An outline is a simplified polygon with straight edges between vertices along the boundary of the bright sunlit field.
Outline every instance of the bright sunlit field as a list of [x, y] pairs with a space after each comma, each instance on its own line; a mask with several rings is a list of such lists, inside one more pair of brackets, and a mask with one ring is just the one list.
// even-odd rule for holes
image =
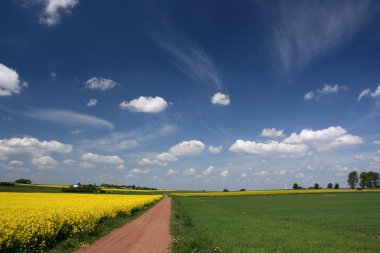
[[172, 219], [172, 230], [174, 239], [173, 252], [242, 252], [246, 253], [261, 252], [380, 252], [380, 193], [364, 193], [360, 194], [346, 193], [339, 194], [327, 193], [325, 194], [282, 195], [217, 197], [175, 197]]

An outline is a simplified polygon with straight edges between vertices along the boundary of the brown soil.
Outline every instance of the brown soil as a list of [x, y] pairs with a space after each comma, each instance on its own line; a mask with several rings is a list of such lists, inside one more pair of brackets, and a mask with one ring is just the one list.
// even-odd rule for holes
[[169, 252], [171, 243], [171, 237], [169, 227], [170, 223], [171, 197], [166, 197], [141, 216], [120, 228], [116, 229], [109, 234], [96, 241], [91, 245], [85, 248], [80, 249], [75, 253], [155, 253], [165, 253]]

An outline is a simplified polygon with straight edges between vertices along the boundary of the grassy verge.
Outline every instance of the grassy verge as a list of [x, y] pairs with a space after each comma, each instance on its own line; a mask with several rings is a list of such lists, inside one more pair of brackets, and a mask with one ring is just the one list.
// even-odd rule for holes
[[174, 197], [171, 228], [174, 240], [172, 253], [199, 252], [231, 252], [235, 253], [280, 252], [380, 252], [380, 193], [364, 193], [360, 194], [348, 193], [338, 194], [271, 195], [261, 196], [207, 197]]
[[104, 219], [91, 233], [82, 233], [75, 237], [65, 239], [59, 243], [53, 248], [48, 251], [48, 253], [67, 253], [72, 252], [82, 247], [88, 246], [95, 241], [102, 237], [107, 235], [115, 229], [121, 227], [131, 221], [137, 218], [143, 214], [148, 210], [156, 204], [151, 204], [142, 209], [134, 211], [129, 216], [121, 215], [117, 217]]

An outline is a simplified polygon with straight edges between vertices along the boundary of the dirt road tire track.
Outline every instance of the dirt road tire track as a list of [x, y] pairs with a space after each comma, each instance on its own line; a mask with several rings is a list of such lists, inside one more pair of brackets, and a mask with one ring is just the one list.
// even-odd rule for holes
[[88, 247], [77, 250], [76, 253], [137, 253], [165, 253], [169, 252], [171, 243], [170, 226], [171, 198], [170, 197], [166, 197], [158, 203], [144, 214], [120, 228], [116, 229], [109, 234], [96, 241]]

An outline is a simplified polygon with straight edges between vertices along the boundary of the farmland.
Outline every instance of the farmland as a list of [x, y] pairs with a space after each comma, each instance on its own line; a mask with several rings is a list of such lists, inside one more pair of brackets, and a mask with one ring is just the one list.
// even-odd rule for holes
[[380, 252], [380, 193], [363, 193], [359, 194], [349, 193], [326, 193], [324, 194], [275, 195], [247, 196], [201, 197], [175, 197], [173, 202], [172, 223], [172, 231], [174, 240], [173, 253], [184, 252], [304, 252]]
[[100, 222], [107, 218], [121, 216], [128, 216], [135, 210], [141, 209], [147, 205], [160, 199], [162, 195], [149, 196], [143, 195], [137, 196], [115, 195], [66, 194], [60, 193], [0, 193], [0, 201], [2, 204], [0, 207], [0, 252], [8, 252], [19, 251], [23, 249], [30, 251], [39, 251], [52, 247], [58, 242], [66, 238], [75, 236], [82, 233], [93, 231]]

